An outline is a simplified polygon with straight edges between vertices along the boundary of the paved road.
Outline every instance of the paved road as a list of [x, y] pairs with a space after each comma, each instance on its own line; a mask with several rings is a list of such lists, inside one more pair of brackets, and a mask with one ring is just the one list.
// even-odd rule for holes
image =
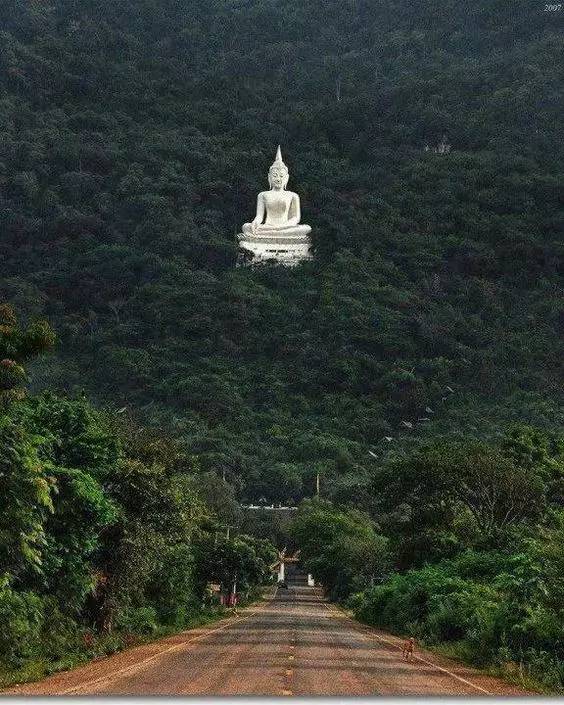
[[359, 624], [322, 599], [318, 591], [310, 587], [278, 591], [275, 599], [241, 611], [240, 616], [225, 620], [205, 629], [188, 631], [152, 644], [137, 647], [68, 672], [54, 675], [40, 682], [11, 689], [12, 694], [54, 695], [119, 694], [151, 695], [391, 695], [525, 695], [525, 691], [428, 653], [418, 652], [416, 659], [408, 663], [402, 659], [396, 638]]

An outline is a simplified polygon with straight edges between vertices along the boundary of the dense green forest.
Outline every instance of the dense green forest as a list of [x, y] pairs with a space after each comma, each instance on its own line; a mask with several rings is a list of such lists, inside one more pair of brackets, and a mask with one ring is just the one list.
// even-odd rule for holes
[[[1, 294], [26, 318], [47, 317], [60, 336], [55, 355], [34, 368], [34, 386], [76, 390], [168, 429], [187, 442], [204, 469], [225, 474], [243, 499], [295, 500], [313, 493], [313, 477], [320, 468], [326, 495], [355, 483], [378, 457], [443, 433], [488, 434], [517, 419], [551, 428], [561, 422], [558, 336], [564, 321], [557, 273], [563, 223], [562, 18], [537, 2], [346, 2], [126, 0], [10, 0], [1, 6], [0, 141]], [[234, 270], [237, 230], [250, 216], [279, 142], [290, 168], [290, 186], [301, 194], [305, 221], [314, 227], [316, 263], [294, 270]], [[453, 149], [445, 156], [423, 149], [437, 144], [445, 132]]]
[[[0, 610], [5, 625], [0, 650], [9, 668], [112, 648], [112, 638], [185, 626], [200, 615], [207, 581], [229, 584], [235, 572], [246, 575], [249, 589], [264, 579], [273, 548], [246, 533], [294, 545], [334, 598], [349, 601], [360, 619], [449, 648], [481, 664], [512, 664], [553, 690], [563, 687], [564, 631], [562, 576], [562, 336], [564, 321], [561, 268], [564, 219], [563, 16], [535, 0], [412, 3], [405, 0], [6, 0], [0, 6], [0, 299], [14, 307], [1, 309], [0, 364], [3, 513], [0, 523]], [[313, 227], [315, 261], [296, 268], [235, 268], [238, 229], [250, 219], [278, 143], [290, 170], [290, 185], [302, 198], [303, 220]], [[298, 502], [305, 499], [292, 528], [242, 516], [239, 502]], [[447, 154], [435, 151], [444, 135], [452, 148]], [[170, 582], [161, 585], [163, 560], [170, 568]], [[322, 499], [310, 501], [320, 474]], [[230, 540], [218, 538], [228, 526], [236, 527]]]

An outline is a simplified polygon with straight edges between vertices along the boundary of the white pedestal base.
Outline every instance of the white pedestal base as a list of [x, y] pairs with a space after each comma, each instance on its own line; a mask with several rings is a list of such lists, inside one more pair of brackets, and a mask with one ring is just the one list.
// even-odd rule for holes
[[294, 266], [304, 261], [309, 261], [313, 259], [311, 251], [311, 241], [309, 237], [268, 237], [262, 236], [250, 237], [241, 233], [238, 237], [241, 251], [238, 266], [253, 266], [261, 264], [276, 263], [286, 266]]

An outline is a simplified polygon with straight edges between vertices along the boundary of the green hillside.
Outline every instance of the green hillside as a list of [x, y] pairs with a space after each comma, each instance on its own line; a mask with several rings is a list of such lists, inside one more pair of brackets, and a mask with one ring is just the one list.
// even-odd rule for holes
[[[536, 0], [457, 2], [286, 0], [7, 0], [0, 8], [0, 295], [26, 319], [47, 318], [60, 337], [56, 353], [31, 368], [34, 387], [86, 392], [100, 404], [127, 409], [143, 423], [166, 428], [183, 440], [201, 468], [224, 474], [245, 500], [293, 501], [312, 494], [318, 469], [325, 495], [355, 501], [359, 486], [383, 457], [441, 435], [492, 436], [517, 420], [550, 429], [561, 426], [563, 299], [560, 272], [564, 220], [563, 13], [550, 13]], [[313, 226], [316, 262], [297, 268], [235, 269], [237, 231], [250, 217], [279, 142], [290, 170], [290, 185], [302, 198], [303, 220]], [[453, 148], [448, 155], [424, 149], [435, 147], [445, 133]]]

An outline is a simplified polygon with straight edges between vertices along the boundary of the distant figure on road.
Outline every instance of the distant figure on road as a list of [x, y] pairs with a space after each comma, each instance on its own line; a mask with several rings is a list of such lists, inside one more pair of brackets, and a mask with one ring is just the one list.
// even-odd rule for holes
[[415, 638], [411, 637], [404, 642], [402, 649], [403, 659], [408, 660], [413, 657], [414, 647], [414, 639]]

